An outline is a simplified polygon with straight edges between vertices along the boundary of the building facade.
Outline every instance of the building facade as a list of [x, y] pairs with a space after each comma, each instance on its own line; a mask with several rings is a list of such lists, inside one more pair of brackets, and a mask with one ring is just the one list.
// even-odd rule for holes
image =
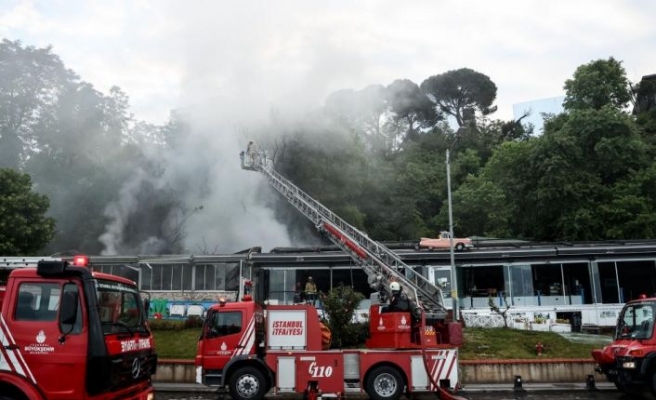
[[[622, 242], [570, 243], [550, 243], [546, 244], [478, 242], [471, 251], [455, 253], [456, 283], [452, 283], [449, 251], [418, 251], [410, 248], [394, 250], [405, 263], [443, 288], [444, 305], [451, 307], [451, 294], [455, 292], [463, 316], [490, 313], [491, 303], [499, 309], [509, 309], [511, 314], [528, 316], [547, 315], [554, 319], [568, 319], [575, 330], [583, 324], [614, 325], [617, 313], [622, 303], [643, 295], [656, 296], [656, 241], [627, 241]], [[252, 251], [242, 254], [196, 256], [192, 255], [119, 257], [105, 256], [91, 257], [92, 269], [133, 279], [151, 299], [151, 318], [185, 318], [204, 315], [205, 309], [220, 299], [235, 300], [243, 291], [246, 280], [253, 282], [255, 300], [278, 304], [291, 304], [301, 296], [308, 278], [312, 277], [319, 291], [324, 293], [340, 285], [351, 286], [369, 298], [371, 291], [365, 274], [346, 253], [327, 247], [323, 249], [289, 249], [267, 253]], [[0, 258], [0, 269], [6, 274], [11, 267]], [[359, 308], [369, 310], [366, 299]]]

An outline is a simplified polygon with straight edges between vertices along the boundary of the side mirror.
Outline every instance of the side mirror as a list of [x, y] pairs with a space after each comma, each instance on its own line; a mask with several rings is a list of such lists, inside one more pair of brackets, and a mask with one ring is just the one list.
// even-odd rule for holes
[[62, 325], [72, 325], [76, 322], [78, 310], [78, 293], [71, 291], [67, 291], [63, 293], [62, 305], [60, 315], [60, 321]]

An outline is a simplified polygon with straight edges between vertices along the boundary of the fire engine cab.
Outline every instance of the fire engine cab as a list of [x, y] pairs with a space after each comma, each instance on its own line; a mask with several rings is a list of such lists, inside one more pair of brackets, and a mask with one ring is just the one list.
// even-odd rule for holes
[[656, 336], [654, 328], [654, 319], [656, 315], [656, 298], [648, 298], [642, 294], [639, 299], [630, 301], [625, 304], [618, 318], [614, 339], [612, 343], [602, 349], [596, 349], [592, 351], [592, 355], [597, 364], [596, 371], [605, 375], [608, 380], [614, 383], [619, 390], [626, 393], [640, 393], [648, 389], [656, 396]]
[[[207, 313], [196, 356], [197, 382], [228, 390], [234, 400], [260, 400], [270, 389], [277, 393], [304, 393], [309, 400], [316, 399], [320, 394], [341, 397], [350, 392], [365, 393], [375, 400], [397, 400], [404, 391], [409, 393], [434, 392], [447, 399], [458, 398], [453, 393], [458, 387], [458, 346], [462, 344], [462, 326], [454, 320], [444, 306], [441, 289], [402, 261], [395, 253], [352, 226], [276, 172], [264, 150], [254, 151], [250, 150], [249, 157], [241, 156], [242, 169], [261, 172], [276, 190], [314, 224], [319, 231], [348, 254], [368, 276], [368, 281], [373, 290], [369, 319], [369, 336], [364, 349], [328, 349], [325, 330], [313, 305], [269, 305], [264, 309], [248, 295], [239, 302], [214, 304]], [[403, 310], [387, 307], [386, 300], [401, 290], [410, 306]]]
[[113, 399], [150, 400], [155, 397], [150, 377], [155, 373], [157, 359], [152, 334], [148, 327], [144, 305], [134, 282], [117, 276], [94, 272], [90, 269], [87, 257], [76, 257], [74, 263], [59, 259], [40, 259], [8, 258], [0, 259], [0, 266], [10, 271], [5, 285], [0, 287], [0, 400], [44, 400], [67, 399], [106, 400]]

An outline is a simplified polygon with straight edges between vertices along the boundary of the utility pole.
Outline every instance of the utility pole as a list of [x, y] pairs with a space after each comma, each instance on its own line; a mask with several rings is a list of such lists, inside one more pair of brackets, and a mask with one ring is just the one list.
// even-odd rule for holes
[[452, 205], [451, 188], [450, 169], [450, 153], [448, 148], [446, 151], [446, 167], [447, 181], [448, 203], [449, 228], [450, 242], [450, 255], [451, 277], [451, 292], [453, 316], [455, 321], [459, 321], [459, 309], [457, 288], [458, 288], [455, 262], [454, 247], [454, 237], [453, 226]]

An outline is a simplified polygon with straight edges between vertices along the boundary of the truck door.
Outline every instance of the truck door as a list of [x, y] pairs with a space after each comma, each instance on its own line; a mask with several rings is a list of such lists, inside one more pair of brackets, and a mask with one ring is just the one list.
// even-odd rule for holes
[[[46, 282], [29, 281], [20, 283], [15, 291], [16, 297], [12, 313], [7, 318], [8, 327], [21, 351], [28, 370], [26, 375], [29, 379], [33, 378], [41, 388], [53, 398], [82, 398], [84, 394], [84, 379], [71, 379], [80, 376], [80, 371], [86, 370], [86, 341], [82, 324], [82, 311], [78, 287], [74, 282], [54, 282], [50, 280]], [[73, 325], [64, 325], [60, 323], [59, 307], [64, 292], [74, 292], [78, 301], [78, 309], [76, 321]], [[59, 340], [66, 334], [65, 340]]]
[[[236, 310], [210, 310], [203, 331], [203, 366], [205, 371], [210, 374], [214, 371], [221, 371], [229, 360], [234, 357], [248, 354], [251, 350], [252, 338], [247, 338], [244, 320], [244, 314], [243, 310]], [[253, 336], [252, 329], [250, 335]]]

